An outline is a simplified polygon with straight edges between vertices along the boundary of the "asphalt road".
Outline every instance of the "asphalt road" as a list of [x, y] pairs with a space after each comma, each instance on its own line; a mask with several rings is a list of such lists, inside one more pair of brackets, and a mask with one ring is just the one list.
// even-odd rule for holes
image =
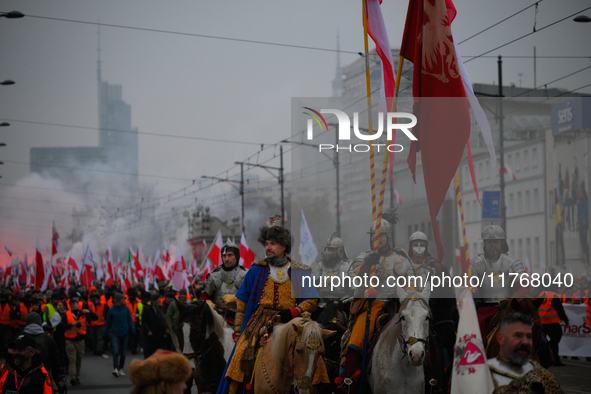
[[[69, 392], [80, 392], [80, 394], [93, 393], [128, 394], [133, 386], [128, 375], [121, 377], [113, 377], [112, 372], [113, 368], [111, 355], [108, 359], [87, 353], [83, 360], [80, 380], [82, 384], [74, 387], [70, 386], [68, 388]], [[579, 394], [586, 393], [591, 394], [591, 362], [572, 360], [563, 358], [563, 362], [567, 365], [564, 367], [551, 367], [550, 370], [557, 378], [566, 394]], [[126, 360], [126, 366], [124, 370], [127, 375], [129, 366], [132, 360], [136, 358], [143, 359], [143, 355], [139, 354], [134, 356], [129, 351]], [[196, 387], [193, 387], [192, 393], [197, 393]]]

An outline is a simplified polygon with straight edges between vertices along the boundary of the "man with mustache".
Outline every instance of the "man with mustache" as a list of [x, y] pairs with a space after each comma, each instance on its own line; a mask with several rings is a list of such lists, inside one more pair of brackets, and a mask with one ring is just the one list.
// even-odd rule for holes
[[511, 286], [514, 277], [509, 275], [515, 273], [519, 275], [525, 272], [523, 264], [517, 259], [508, 254], [509, 249], [504, 230], [498, 225], [490, 224], [482, 229], [481, 236], [483, 243], [483, 254], [479, 254], [471, 261], [469, 275], [478, 277], [478, 281], [485, 279], [476, 290], [477, 310], [480, 329], [484, 339], [489, 331], [489, 322], [499, 309], [499, 301], [510, 298], [515, 294], [516, 290], [520, 289], [519, 280], [515, 280], [516, 288]]
[[9, 352], [12, 356], [11, 360], [0, 367], [0, 393], [5, 394], [17, 393], [22, 394], [50, 394], [57, 391], [57, 387], [48, 373], [35, 349], [36, 343], [35, 339], [31, 336], [27, 334], [22, 334], [10, 345]]
[[[553, 375], [539, 364], [530, 360], [532, 349], [532, 329], [533, 321], [531, 317], [519, 312], [512, 312], [505, 315], [501, 322], [500, 329], [497, 334], [497, 338], [500, 348], [498, 357], [488, 360], [488, 366], [491, 371], [495, 388], [494, 394], [509, 392], [514, 389], [524, 392], [563, 393], [559, 383]], [[522, 390], [527, 386], [530, 390]]]

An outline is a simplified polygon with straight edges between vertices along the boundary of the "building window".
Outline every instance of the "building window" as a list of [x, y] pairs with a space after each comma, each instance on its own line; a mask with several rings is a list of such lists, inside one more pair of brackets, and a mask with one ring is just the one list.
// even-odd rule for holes
[[535, 237], [534, 240], [534, 259], [532, 262], [532, 268], [534, 265], [534, 263], [537, 267], [540, 263], [540, 242], [539, 237]]
[[512, 239], [510, 241], [510, 253], [515, 253], [515, 241], [516, 240]]
[[532, 158], [531, 156], [532, 162], [532, 168], [537, 168], [538, 162], [537, 147], [533, 147], [535, 148], [532, 148]]
[[506, 162], [505, 165], [512, 169], [513, 169], [513, 165], [512, 156], [511, 154], [508, 154], [506, 158]]
[[530, 191], [526, 189], [525, 194], [524, 209], [524, 213], [530, 213], [530, 207], [531, 209], [530, 203], [531, 205], [530, 196]]
[[519, 192], [517, 194], [517, 202], [515, 214], [517, 215], [521, 215], [523, 213], [522, 198], [522, 194], [523, 193]]
[[521, 167], [521, 157], [519, 152], [516, 152], [515, 154], [514, 171], [515, 172], [519, 172]]
[[410, 224], [408, 227], [408, 237], [409, 239], [412, 234], [412, 227]]
[[477, 177], [478, 181], [482, 181], [483, 175], [483, 164], [484, 163], [480, 162], [478, 164], [478, 172]]
[[548, 211], [549, 213], [551, 218], [553, 218], [555, 214], [555, 201], [554, 192], [552, 189], [550, 192], [549, 190]]
[[479, 220], [477, 202], [475, 198], [472, 202], [473, 214], [473, 219], [474, 221], [478, 221]]
[[539, 193], [537, 188], [535, 188], [533, 194], [533, 202], [532, 207], [533, 205], [533, 212], [539, 212], [540, 208], [539, 199]]
[[525, 151], [524, 149], [523, 164], [523, 169], [526, 170], [529, 168], [529, 151], [527, 148]]
[[527, 237], [529, 238], [526, 238], [526, 242], [525, 257], [526, 261], [530, 263], [530, 268], [531, 266], [531, 238]]
[[486, 179], [490, 179], [490, 161], [487, 159], [485, 162], [485, 170], [484, 168], [485, 173], [485, 177]]
[[472, 218], [470, 216], [471, 211], [470, 210], [470, 201], [466, 202], [465, 213], [465, 221], [471, 221]]
[[523, 239], [519, 239], [518, 242], [518, 251], [517, 249], [518, 254], [518, 258], [521, 262], [525, 261], [523, 259]]
[[514, 195], [515, 194], [511, 193], [509, 195], [509, 201], [507, 209], [508, 211], [508, 215], [510, 216], [514, 215]]

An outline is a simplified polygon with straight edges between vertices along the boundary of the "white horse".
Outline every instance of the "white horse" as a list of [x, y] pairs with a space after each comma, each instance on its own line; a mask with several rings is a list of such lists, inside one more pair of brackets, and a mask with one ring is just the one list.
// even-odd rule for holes
[[397, 294], [401, 303], [400, 310], [383, 331], [373, 351], [371, 372], [368, 379], [372, 390], [374, 394], [411, 393], [424, 393], [424, 377], [423, 366], [426, 356], [429, 334], [429, 321], [431, 317], [428, 301], [430, 293], [428, 285], [420, 293], [415, 291], [407, 292], [397, 287]]

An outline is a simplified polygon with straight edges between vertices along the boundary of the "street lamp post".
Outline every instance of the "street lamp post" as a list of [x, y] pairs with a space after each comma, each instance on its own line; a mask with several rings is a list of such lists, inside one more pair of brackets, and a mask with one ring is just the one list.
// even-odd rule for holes
[[[244, 188], [243, 171], [243, 167], [241, 163], [241, 177], [240, 181], [233, 180], [233, 179], [208, 176], [203, 175], [201, 178], [208, 179], [216, 180], [220, 182], [227, 182], [231, 184], [231, 186], [238, 190], [241, 197], [242, 202], [241, 207], [241, 227], [243, 232], [245, 227], [244, 224]], [[237, 188], [232, 183], [239, 183], [241, 187]]]

